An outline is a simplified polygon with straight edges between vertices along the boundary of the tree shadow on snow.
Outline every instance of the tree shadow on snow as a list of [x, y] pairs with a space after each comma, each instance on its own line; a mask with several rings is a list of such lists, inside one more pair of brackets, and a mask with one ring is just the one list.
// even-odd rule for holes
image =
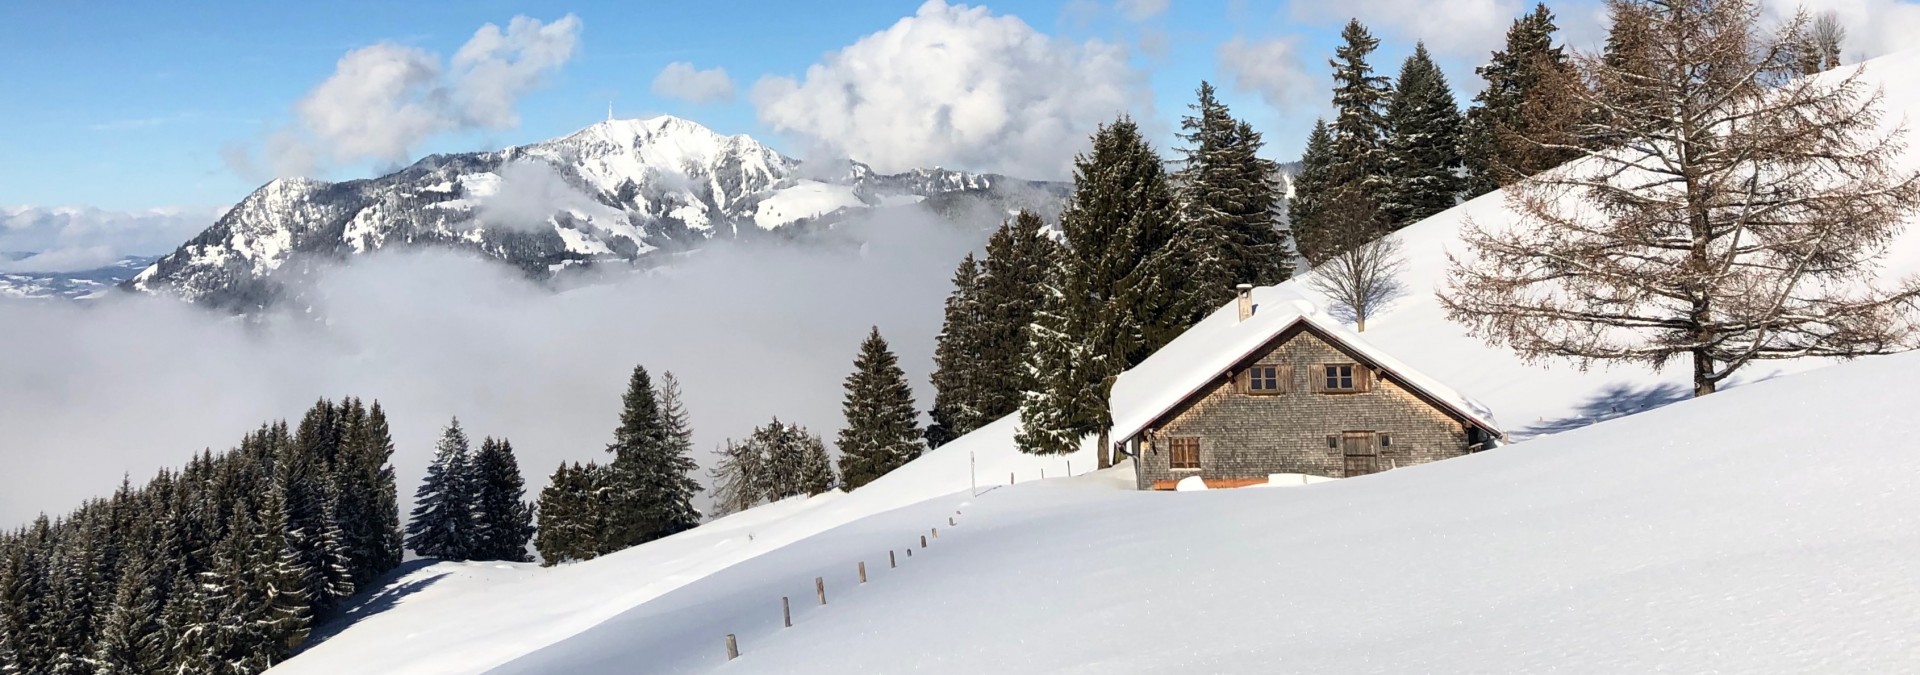
[[1554, 434], [1650, 410], [1692, 398], [1692, 388], [1676, 383], [1664, 383], [1648, 386], [1639, 386], [1628, 383], [1612, 383], [1601, 389], [1580, 406], [1574, 415], [1550, 420], [1541, 420], [1530, 426], [1514, 430], [1511, 435], [1517, 440]]
[[450, 574], [446, 572], [416, 579], [400, 581], [414, 572], [440, 562], [436, 559], [417, 559], [405, 562], [374, 583], [371, 589], [354, 595], [330, 614], [310, 632], [309, 637], [296, 653], [309, 649], [335, 636], [361, 621], [392, 608], [401, 600], [429, 587]]

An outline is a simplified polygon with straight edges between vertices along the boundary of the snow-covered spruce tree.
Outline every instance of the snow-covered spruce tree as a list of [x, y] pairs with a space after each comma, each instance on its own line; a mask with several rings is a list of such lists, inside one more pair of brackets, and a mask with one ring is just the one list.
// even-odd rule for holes
[[615, 457], [607, 467], [607, 478], [614, 489], [613, 497], [614, 511], [607, 515], [612, 530], [606, 535], [602, 554], [622, 549], [649, 540], [654, 528], [651, 519], [650, 497], [645, 494], [646, 475], [655, 468], [645, 465], [663, 441], [663, 429], [658, 401], [649, 375], [644, 366], [636, 365], [631, 373], [627, 390], [623, 396], [620, 422], [614, 432], [614, 440], [605, 450]]
[[1325, 225], [1322, 213], [1328, 201], [1327, 194], [1337, 186], [1334, 180], [1332, 161], [1332, 134], [1323, 119], [1317, 121], [1307, 140], [1301, 162], [1301, 168], [1294, 181], [1294, 193], [1288, 200], [1288, 217], [1289, 229], [1300, 254], [1311, 264], [1320, 264], [1338, 248]]
[[[1177, 209], [1161, 158], [1141, 135], [1133, 119], [1124, 116], [1096, 131], [1091, 152], [1075, 158], [1074, 191], [1060, 217], [1066, 251], [1061, 257], [1060, 330], [1047, 338], [1064, 337], [1074, 346], [1056, 352], [1071, 359], [1033, 359], [1032, 364], [1050, 369], [1035, 371], [1035, 389], [1027, 403], [1072, 410], [1072, 414], [1023, 414], [1024, 434], [1057, 437], [1104, 434], [1111, 425], [1106, 399], [1114, 377], [1178, 335], [1189, 325], [1184, 301], [1188, 279], [1176, 243]], [[1069, 392], [1076, 398], [1094, 401], [1090, 408], [1071, 402], [1048, 402]], [[1101, 467], [1111, 464], [1104, 447], [1097, 453]], [[1065, 428], [1037, 428], [1037, 424], [1067, 424]], [[1092, 387], [1093, 393], [1083, 393], [1079, 387]]]
[[1046, 231], [1044, 222], [1038, 215], [1024, 209], [990, 235], [981, 272], [980, 304], [986, 318], [979, 338], [981, 354], [976, 385], [979, 391], [976, 404], [983, 425], [1019, 411], [1025, 392], [1032, 388], [1032, 377], [1027, 365], [1028, 351], [1027, 330], [1044, 299], [1059, 256], [1059, 245]]
[[1507, 33], [1504, 50], [1494, 52], [1489, 63], [1475, 71], [1485, 79], [1485, 88], [1473, 99], [1477, 105], [1467, 111], [1461, 151], [1467, 171], [1466, 198], [1476, 197], [1563, 163], [1578, 155], [1578, 150], [1569, 149], [1573, 125], [1589, 112], [1574, 104], [1580, 79], [1563, 48], [1552, 43], [1557, 29], [1552, 12], [1541, 2], [1532, 12], [1516, 20]]
[[350, 398], [341, 403], [343, 431], [340, 452], [333, 466], [332, 474], [338, 490], [334, 512], [341, 534], [353, 583], [358, 587], [365, 587], [399, 564], [402, 555], [400, 538], [397, 489], [391, 460], [393, 445], [385, 414], [377, 401], [369, 408], [358, 399]]
[[1356, 185], [1366, 194], [1382, 194], [1388, 190], [1386, 137], [1387, 133], [1386, 109], [1392, 94], [1387, 77], [1374, 74], [1368, 58], [1380, 43], [1357, 19], [1349, 22], [1341, 32], [1342, 44], [1329, 64], [1333, 68], [1335, 117], [1331, 127], [1329, 171], [1333, 185]]
[[1390, 189], [1380, 199], [1383, 219], [1395, 230], [1454, 207], [1463, 187], [1457, 173], [1463, 165], [1459, 152], [1462, 118], [1445, 77], [1431, 59], [1421, 42], [1403, 64], [1387, 114], [1387, 169]]
[[672, 372], [664, 372], [656, 391], [656, 398], [660, 407], [662, 428], [661, 441], [649, 456], [643, 491], [653, 539], [696, 527], [703, 516], [693, 504], [694, 497], [701, 492], [702, 486], [692, 477], [699, 467], [692, 456], [693, 446], [692, 430], [677, 377]]
[[1910, 280], [1885, 288], [1873, 277], [1886, 248], [1920, 206], [1920, 177], [1898, 165], [1902, 132], [1880, 130], [1879, 97], [1857, 74], [1831, 79], [1798, 78], [1791, 44], [1804, 14], [1778, 33], [1762, 32], [1759, 6], [1747, 0], [1612, 1], [1613, 12], [1646, 12], [1646, 37], [1653, 45], [1644, 69], [1623, 72], [1597, 56], [1579, 59], [1593, 88], [1577, 102], [1600, 113], [1579, 130], [1581, 139], [1603, 139], [1606, 150], [1581, 150], [1581, 161], [1520, 183], [1507, 194], [1519, 223], [1493, 230], [1474, 223], [1466, 230], [1467, 254], [1453, 260], [1442, 303], [1472, 333], [1530, 359], [1569, 358], [1582, 365], [1600, 361], [1634, 361], [1660, 367], [1675, 358], [1690, 359], [1696, 395], [1707, 395], [1754, 360], [1884, 353], [1913, 347], [1916, 327], [1911, 312], [1920, 287]]
[[445, 429], [436, 449], [436, 454], [415, 496], [415, 505], [407, 525], [406, 547], [420, 556], [450, 560], [465, 560], [471, 545], [472, 523], [470, 508], [472, 501], [472, 475], [468, 440], [456, 418]]
[[[984, 307], [981, 303], [984, 282], [978, 263], [970, 252], [956, 270], [953, 279], [954, 288], [946, 300], [941, 333], [937, 336], [934, 357], [935, 368], [930, 378], [935, 389], [935, 398], [930, 414], [932, 422], [925, 431], [927, 444], [932, 447], [940, 446], [989, 422], [981, 408], [986, 343], [983, 338], [990, 328]], [[848, 477], [851, 488], [865, 482], [855, 483], [846, 463], [846, 445], [842, 442], [842, 473]]]
[[799, 479], [799, 492], [809, 495], [817, 495], [833, 489], [839, 485], [839, 480], [822, 439], [799, 425], [794, 424], [789, 427], [790, 442], [799, 447], [800, 468]]
[[1226, 105], [1218, 100], [1210, 83], [1202, 82], [1190, 115], [1183, 117], [1181, 137], [1189, 146], [1182, 149], [1186, 162], [1175, 181], [1179, 186], [1182, 224], [1179, 237], [1189, 281], [1186, 286], [1188, 322], [1198, 321], [1233, 296], [1236, 284], [1271, 285], [1290, 277], [1294, 255], [1276, 216], [1280, 198], [1276, 181], [1277, 165], [1257, 155], [1264, 141], [1247, 123], [1234, 119]]
[[472, 522], [471, 548], [468, 554], [468, 559], [519, 562], [532, 562], [526, 548], [534, 529], [531, 507], [525, 501], [524, 480], [509, 440], [486, 437], [473, 457]]
[[918, 457], [923, 449], [922, 436], [910, 386], [894, 355], [875, 325], [863, 342], [853, 364], [854, 370], [844, 381], [843, 414], [846, 421], [838, 436], [837, 443], [840, 453], [839, 473], [849, 490], [856, 489]]
[[549, 483], [540, 493], [537, 511], [537, 526], [534, 542], [545, 567], [567, 562], [591, 559], [597, 555], [595, 539], [598, 535], [593, 525], [594, 488], [588, 471], [577, 463], [570, 465], [563, 462], [550, 477]]
[[352, 594], [355, 588], [345, 533], [336, 518], [344, 490], [335, 482], [339, 477], [331, 466], [342, 461], [344, 433], [342, 410], [329, 401], [323, 400], [316, 403], [303, 418], [294, 437], [276, 436], [270, 440], [275, 447], [271, 481], [285, 503], [286, 517], [285, 537], [306, 576], [302, 595], [316, 611], [323, 612]]
[[714, 508], [722, 515], [740, 512], [762, 503], [768, 497], [763, 488], [767, 483], [768, 461], [762, 446], [752, 442], [737, 442], [728, 438], [716, 452], [718, 458], [710, 472]]
[[1057, 276], [1042, 286], [1048, 293], [1028, 328], [1029, 360], [1033, 389], [1026, 392], [1024, 405], [1020, 409], [1020, 428], [1014, 440], [1021, 451], [1032, 454], [1069, 454], [1078, 451], [1089, 429], [1099, 429], [1107, 387], [1104, 374], [1086, 372], [1094, 361], [1085, 354], [1089, 347], [1072, 334], [1072, 325]]

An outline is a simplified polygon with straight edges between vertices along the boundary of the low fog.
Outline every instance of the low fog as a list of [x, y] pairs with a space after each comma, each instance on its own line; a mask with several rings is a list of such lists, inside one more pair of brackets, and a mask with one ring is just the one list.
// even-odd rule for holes
[[931, 404], [927, 376], [952, 268], [984, 239], [984, 232], [897, 212], [839, 233], [866, 243], [716, 243], [651, 274], [622, 273], [556, 293], [499, 264], [441, 251], [373, 255], [317, 279], [312, 310], [250, 322], [212, 314], [166, 298], [118, 297], [87, 305], [0, 302], [0, 527], [14, 527], [39, 513], [64, 514], [88, 497], [108, 495], [126, 473], [141, 484], [162, 466], [180, 466], [203, 448], [225, 450], [262, 421], [298, 418], [316, 399], [353, 395], [381, 401], [393, 421], [401, 497], [408, 503], [441, 428], [456, 414], [475, 442], [485, 435], [511, 437], [533, 496], [560, 461], [604, 460], [630, 370], [636, 363], [681, 377], [703, 470], [715, 445], [777, 415], [805, 425], [831, 442], [841, 422], [842, 381], [869, 326], [877, 325], [902, 359], [923, 410]]

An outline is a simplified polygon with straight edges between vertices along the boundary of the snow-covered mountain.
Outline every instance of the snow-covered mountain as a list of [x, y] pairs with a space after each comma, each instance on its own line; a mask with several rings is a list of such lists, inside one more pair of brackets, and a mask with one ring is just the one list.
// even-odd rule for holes
[[[95, 269], [56, 273], [0, 271], [0, 298], [25, 299], [84, 299], [106, 292], [129, 279], [158, 260], [160, 256], [130, 256]], [[29, 258], [30, 254], [19, 252], [0, 252], [0, 263]]]
[[971, 209], [997, 216], [1022, 207], [1055, 212], [1066, 190], [1062, 184], [937, 169], [882, 176], [858, 161], [804, 165], [745, 135], [725, 136], [685, 119], [666, 116], [637, 120], [608, 120], [561, 138], [489, 152], [432, 155], [385, 177], [334, 183], [308, 179], [275, 179], [245, 198], [209, 228], [127, 282], [129, 289], [173, 294], [204, 304], [243, 311], [276, 299], [287, 279], [349, 255], [404, 246], [450, 246], [471, 250], [509, 263], [538, 278], [603, 262], [645, 263], [660, 253], [684, 250], [708, 240], [779, 233], [796, 237], [878, 208], [930, 208], [946, 217]]

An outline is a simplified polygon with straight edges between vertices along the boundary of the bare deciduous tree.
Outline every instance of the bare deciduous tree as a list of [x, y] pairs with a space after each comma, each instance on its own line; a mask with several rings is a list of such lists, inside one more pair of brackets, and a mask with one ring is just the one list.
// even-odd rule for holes
[[1809, 75], [1839, 67], [1841, 63], [1841, 55], [1845, 38], [1845, 30], [1834, 12], [1828, 11], [1809, 21], [1795, 43], [1799, 68], [1803, 74]]
[[1528, 359], [1570, 358], [1583, 367], [1599, 361], [1643, 362], [1659, 367], [1676, 357], [1691, 358], [1696, 395], [1709, 394], [1738, 369], [1756, 360], [1815, 356], [1850, 357], [1911, 348], [1916, 328], [1911, 311], [1920, 289], [1911, 279], [1885, 289], [1876, 280], [1879, 259], [1916, 209], [1920, 180], [1895, 164], [1903, 149], [1902, 130], [1882, 131], [1878, 95], [1855, 73], [1841, 79], [1797, 78], [1796, 43], [1809, 21], [1803, 14], [1774, 34], [1759, 30], [1759, 9], [1752, 0], [1609, 0], [1615, 16], [1639, 11], [1648, 49], [1633, 69], [1615, 68], [1595, 56], [1582, 56], [1584, 106], [1596, 112], [1580, 133], [1592, 143], [1578, 161], [1512, 186], [1506, 197], [1519, 222], [1496, 230], [1471, 222], [1465, 235], [1470, 252], [1451, 259], [1450, 282], [1439, 297], [1452, 318], [1492, 344], [1509, 346]]
[[1342, 237], [1336, 253], [1313, 268], [1307, 284], [1333, 301], [1335, 314], [1354, 321], [1357, 331], [1365, 332], [1367, 318], [1405, 291], [1397, 277], [1403, 266], [1397, 240], [1382, 235], [1385, 228], [1377, 207], [1356, 190], [1340, 189], [1331, 194], [1332, 202], [1325, 207], [1329, 223]]

